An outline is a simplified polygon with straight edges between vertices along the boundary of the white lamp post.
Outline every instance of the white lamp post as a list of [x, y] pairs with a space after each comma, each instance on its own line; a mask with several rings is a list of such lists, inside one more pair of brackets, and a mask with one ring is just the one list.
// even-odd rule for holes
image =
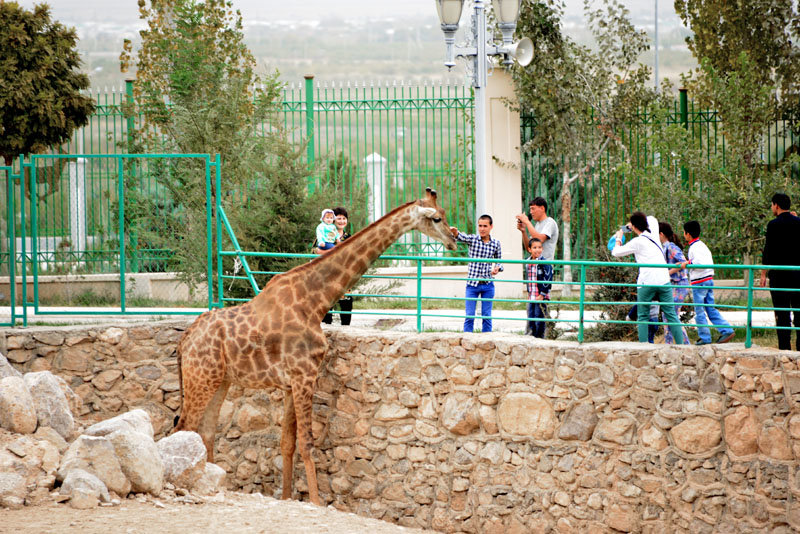
[[474, 8], [471, 24], [472, 38], [476, 46], [456, 46], [455, 37], [465, 0], [435, 0], [438, 14], [445, 37], [446, 51], [445, 66], [451, 69], [455, 64], [455, 56], [463, 57], [472, 61], [472, 77], [471, 81], [475, 91], [475, 109], [474, 126], [475, 130], [474, 149], [476, 180], [476, 217], [486, 213], [486, 113], [485, 91], [487, 76], [489, 56], [503, 56], [502, 63], [508, 66], [515, 59], [522, 67], [530, 63], [533, 55], [533, 46], [531, 40], [526, 37], [515, 43], [513, 37], [519, 12], [520, 0], [492, 0], [497, 26], [503, 36], [502, 44], [487, 43], [485, 9], [483, 0], [473, 0]]

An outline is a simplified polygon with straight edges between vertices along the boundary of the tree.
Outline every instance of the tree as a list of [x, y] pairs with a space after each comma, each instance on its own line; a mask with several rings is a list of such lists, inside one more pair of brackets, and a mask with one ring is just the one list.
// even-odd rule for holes
[[[530, 66], [515, 68], [514, 75], [520, 108], [535, 115], [537, 122], [535, 137], [522, 150], [537, 151], [551, 163], [561, 167], [561, 235], [563, 239], [563, 260], [570, 260], [572, 239], [571, 216], [573, 189], [582, 185], [585, 178], [593, 172], [599, 159], [604, 156], [624, 155], [625, 147], [615, 130], [635, 116], [636, 112], [649, 104], [656, 96], [646, 85], [650, 70], [636, 61], [649, 46], [646, 34], [635, 29], [628, 17], [628, 11], [616, 0], [607, 0], [604, 9], [592, 9], [589, 1], [585, 0], [584, 6], [597, 47], [594, 51], [561, 35], [558, 23], [560, 13], [557, 8], [533, 1], [524, 1], [517, 31], [534, 39], [537, 52]], [[565, 265], [564, 282], [571, 281], [571, 269]], [[564, 290], [569, 294], [569, 284]]]
[[80, 56], [76, 48], [77, 36], [74, 28], [68, 28], [50, 18], [50, 8], [45, 4], [36, 5], [31, 12], [13, 2], [0, 2], [0, 107], [0, 155], [8, 166], [18, 154], [40, 153], [52, 146], [61, 145], [69, 140], [74, 130], [86, 124], [94, 110], [93, 100], [80, 92], [90, 87], [88, 76], [79, 71], [81, 63]]
[[[151, 1], [149, 7], [141, 0], [139, 13], [148, 25], [141, 33], [142, 43], [136, 58], [128, 40], [121, 55], [123, 71], [136, 63], [137, 78], [133, 94], [145, 120], [136, 133], [136, 142], [142, 149], [163, 152], [214, 154], [221, 155], [224, 191], [208, 191], [198, 162], [174, 160], [152, 168], [155, 179], [167, 192], [167, 201], [157, 201], [139, 190], [137, 178], [132, 175], [125, 194], [132, 207], [126, 210], [130, 226], [137, 228], [139, 244], [173, 249], [172, 266], [190, 283], [206, 280], [206, 241], [197, 237], [205, 234], [205, 194], [218, 197], [234, 229], [242, 249], [276, 252], [309, 252], [321, 207], [333, 205], [333, 187], [318, 187], [310, 194], [307, 187], [312, 171], [302, 157], [304, 145], [292, 145], [279, 117], [281, 86], [276, 72], [263, 78], [254, 74], [255, 60], [244, 43], [241, 14], [233, 9], [231, 0], [191, 0]], [[254, 269], [265, 272], [281, 270], [292, 265], [278, 259], [262, 258], [249, 262]], [[250, 291], [237, 282], [234, 291]]]
[[[723, 75], [738, 69], [741, 53], [746, 52], [750, 58], [753, 77], [761, 83], [777, 86], [782, 111], [792, 111], [796, 122], [800, 113], [800, 48], [797, 44], [797, 37], [800, 33], [800, 6], [794, 0], [753, 0], [733, 2], [726, 0], [675, 0], [675, 9], [683, 21], [694, 33], [685, 40], [698, 61], [707, 60], [717, 73]], [[697, 69], [701, 74], [704, 69]]]
[[[640, 169], [628, 168], [627, 173], [642, 182], [639, 204], [651, 206], [658, 219], [676, 222], [696, 218], [704, 229], [703, 238], [717, 256], [737, 258], [741, 253], [745, 263], [753, 264], [763, 246], [763, 233], [771, 214], [769, 208], [771, 195], [782, 190], [796, 199], [800, 193], [800, 185], [792, 176], [792, 165], [797, 163], [797, 156], [787, 158], [774, 167], [761, 159], [760, 152], [770, 124], [774, 121], [775, 86], [764, 83], [759, 69], [746, 52], [742, 52], [735, 64], [724, 71], [717, 69], [710, 60], [703, 60], [701, 77], [692, 85], [698, 89], [698, 101], [717, 111], [722, 119], [717, 140], [695, 138], [679, 124], [668, 124], [666, 102], [647, 141], [649, 153], [671, 154], [668, 161], [652, 164]], [[725, 146], [725, 152], [708, 153], [708, 144]], [[679, 170], [681, 166], [690, 171], [689, 181], [684, 183]]]

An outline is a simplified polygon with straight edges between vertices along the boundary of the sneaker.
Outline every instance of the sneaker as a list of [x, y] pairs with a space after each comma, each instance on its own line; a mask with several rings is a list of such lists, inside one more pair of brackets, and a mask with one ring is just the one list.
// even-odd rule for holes
[[720, 344], [722, 343], [726, 343], [730, 341], [735, 337], [735, 334], [736, 333], [732, 332], [728, 334], [721, 334], [717, 340], [716, 343]]
[[701, 339], [698, 339], [695, 343], [697, 346], [709, 344], [712, 343], [709, 341], [705, 341]]

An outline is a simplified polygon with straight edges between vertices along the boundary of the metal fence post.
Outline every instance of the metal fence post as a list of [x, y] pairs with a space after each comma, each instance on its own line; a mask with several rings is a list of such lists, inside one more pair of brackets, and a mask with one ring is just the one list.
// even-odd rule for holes
[[748, 268], [748, 285], [747, 310], [746, 333], [745, 347], [750, 348], [752, 344], [752, 316], [753, 298], [754, 276], [754, 268]]
[[[679, 94], [680, 116], [681, 125], [688, 131], [688, 92], [686, 88], [679, 88]], [[685, 166], [681, 166], [681, 180], [684, 188], [688, 187], [688, 170]]]
[[125, 233], [124, 218], [125, 214], [124, 207], [125, 200], [124, 187], [124, 162], [123, 158], [118, 158], [118, 212], [119, 258], [120, 280], [120, 295], [121, 311], [125, 313], [126, 305], [125, 295], [126, 291], [125, 278], [126, 271], [125, 240]]
[[313, 75], [305, 75], [305, 103], [306, 125], [307, 147], [307, 154], [308, 166], [309, 168], [313, 167], [315, 158], [314, 145], [314, 119], [313, 114], [314, 112]]
[[422, 332], [422, 260], [417, 259], [417, 294], [416, 298], [417, 302], [417, 332]]
[[584, 315], [586, 275], [586, 265], [582, 263], [580, 267], [580, 286], [579, 309], [579, 321], [578, 342], [582, 343], [584, 339]]
[[126, 79], [125, 82], [126, 102], [130, 107], [130, 112], [126, 118], [126, 136], [128, 153], [133, 153], [133, 135], [135, 127], [135, 119], [133, 113], [134, 106], [133, 87], [134, 79]]

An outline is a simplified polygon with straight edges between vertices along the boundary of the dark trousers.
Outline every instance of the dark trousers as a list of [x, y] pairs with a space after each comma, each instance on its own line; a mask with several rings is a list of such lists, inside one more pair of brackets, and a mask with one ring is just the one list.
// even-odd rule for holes
[[[352, 312], [353, 306], [353, 302], [352, 297], [346, 297], [338, 301], [341, 312], [348, 312], [339, 314], [340, 319], [343, 326], [350, 325], [352, 316], [350, 312]], [[332, 324], [332, 313], [328, 312], [324, 317], [322, 322], [326, 324]]]
[[[781, 327], [789, 327], [792, 323], [789, 316], [793, 314], [793, 323], [795, 328], [800, 328], [800, 291], [770, 291], [773, 305], [776, 308], [791, 308], [793, 311], [785, 310], [775, 310], [776, 326]], [[779, 350], [791, 350], [791, 330], [779, 329], [777, 331]], [[782, 284], [781, 282], [770, 279], [770, 288], [793, 288], [797, 289], [796, 284]], [[797, 331], [796, 349], [800, 352], [800, 330]]]
[[526, 333], [538, 338], [544, 338], [545, 336], [546, 322], [541, 320], [547, 316], [547, 305], [542, 301], [537, 302], [528, 302], [527, 307], [527, 315], [528, 319]]

